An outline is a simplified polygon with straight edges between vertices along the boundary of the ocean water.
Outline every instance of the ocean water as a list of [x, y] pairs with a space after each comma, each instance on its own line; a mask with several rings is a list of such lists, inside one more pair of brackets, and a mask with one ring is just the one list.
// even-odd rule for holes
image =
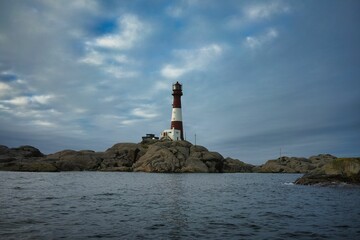
[[291, 184], [300, 174], [167, 174], [139, 173], [95, 172], [28, 173], [23, 172], [0, 172], [0, 239], [179, 239], [360, 239], [360, 188], [345, 185], [333, 187], [299, 186]]

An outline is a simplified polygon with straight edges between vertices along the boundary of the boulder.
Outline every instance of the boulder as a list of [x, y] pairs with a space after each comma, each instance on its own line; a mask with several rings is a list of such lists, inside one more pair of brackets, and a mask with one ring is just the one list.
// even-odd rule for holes
[[185, 159], [179, 160], [174, 154], [174, 149], [168, 148], [163, 146], [155, 145], [151, 145], [143, 156], [141, 156], [137, 162], [133, 166], [134, 171], [151, 172], [179, 172], [179, 170], [185, 163]]
[[321, 185], [329, 185], [343, 183], [356, 184], [360, 184], [360, 158], [334, 158], [329, 162], [328, 162], [321, 167], [317, 168], [300, 178], [295, 181], [296, 184], [307, 185], [312, 185], [316, 184]]
[[208, 173], [209, 171], [209, 169], [207, 165], [202, 161], [196, 158], [190, 157], [185, 161], [185, 165], [184, 166], [181, 170], [181, 172], [186, 173]]
[[106, 151], [102, 156], [103, 160], [101, 163], [100, 169], [104, 171], [120, 171], [122, 170], [127, 171], [131, 171], [133, 165], [141, 156], [145, 154], [145, 149], [144, 145], [132, 143], [119, 143], [106, 150]]
[[10, 171], [15, 171], [17, 170], [13, 170], [13, 168], [15, 164], [8, 164], [14, 161], [16, 161], [16, 159], [13, 154], [10, 153], [10, 149], [8, 147], [1, 145], [0, 146], [0, 169]]
[[297, 159], [291, 159], [287, 157], [282, 157], [275, 160], [269, 160], [263, 165], [259, 167], [258, 171], [264, 173], [283, 173], [281, 172], [292, 173], [297, 172], [297, 168], [296, 170], [290, 167], [289, 165], [291, 164], [293, 166], [298, 164], [295, 164], [295, 162], [298, 162]]
[[49, 162], [54, 162], [56, 168], [60, 171], [79, 171], [88, 170], [86, 171], [95, 170], [99, 170], [101, 163], [103, 159], [102, 157], [103, 153], [97, 153], [93, 151], [89, 150], [76, 151], [72, 150], [65, 150], [49, 155], [44, 159]]
[[58, 170], [56, 166], [51, 162], [47, 162], [39, 160], [35, 160], [27, 161], [18, 160], [16, 161], [4, 163], [0, 163], [0, 170], [9, 171], [17, 171], [36, 172], [57, 172]]
[[311, 170], [322, 167], [326, 164], [330, 162], [335, 159], [337, 159], [338, 158], [334, 156], [329, 154], [318, 154], [320, 155], [312, 156], [309, 159], [312, 165], [312, 169]]
[[34, 147], [30, 146], [21, 146], [17, 148], [9, 148], [5, 146], [1, 145], [0, 146], [0, 163], [5, 162], [9, 162], [19, 160], [28, 159], [39, 158], [45, 156], [45, 155], [40, 152], [40, 150]]
[[21, 146], [17, 148], [13, 148], [10, 150], [14, 152], [19, 156], [25, 158], [31, 158], [42, 157], [45, 155], [41, 153], [39, 149], [35, 148], [36, 147], [29, 146], [25, 145], [27, 146]]
[[205, 147], [199, 146], [195, 146], [186, 141], [166, 141], [158, 141], [150, 143], [146, 142], [146, 151], [133, 166], [134, 171], [155, 172], [222, 172], [223, 161], [224, 159], [218, 152], [209, 152]]
[[328, 157], [332, 155], [320, 155], [309, 158], [310, 159], [299, 157], [290, 157], [284, 156], [274, 160], [269, 160], [264, 164], [254, 169], [254, 171], [264, 173], [307, 173], [331, 160], [334, 157]]
[[249, 173], [253, 171], [253, 168], [256, 166], [249, 164], [247, 164], [237, 159], [233, 159], [228, 157], [228, 158], [225, 159], [223, 165], [223, 172], [226, 173], [237, 173], [235, 172]]
[[59, 170], [54, 164], [50, 162], [40, 161], [33, 161], [35, 162], [25, 163], [24, 163], [20, 165], [20, 169], [21, 171], [34, 172], [58, 172]]
[[40, 161], [45, 155], [40, 152], [37, 148], [30, 146], [21, 146], [17, 148], [9, 148], [0, 144], [0, 170], [13, 171], [56, 171], [56, 168], [52, 164], [48, 163], [44, 163]]

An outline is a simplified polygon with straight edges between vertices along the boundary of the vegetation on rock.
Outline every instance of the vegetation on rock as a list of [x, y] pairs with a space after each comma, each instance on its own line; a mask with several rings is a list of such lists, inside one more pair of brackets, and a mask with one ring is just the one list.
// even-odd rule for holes
[[321, 185], [337, 184], [341, 183], [356, 184], [360, 184], [360, 158], [335, 158], [330, 161], [322, 166], [311, 171], [295, 181], [296, 184], [307, 185], [312, 185], [316, 184]]

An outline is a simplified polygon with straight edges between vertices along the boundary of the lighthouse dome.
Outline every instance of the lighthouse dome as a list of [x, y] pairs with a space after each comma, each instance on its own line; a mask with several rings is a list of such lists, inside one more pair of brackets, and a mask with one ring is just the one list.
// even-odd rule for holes
[[179, 82], [175, 82], [177, 83], [173, 84], [173, 90], [182, 90], [182, 86]]

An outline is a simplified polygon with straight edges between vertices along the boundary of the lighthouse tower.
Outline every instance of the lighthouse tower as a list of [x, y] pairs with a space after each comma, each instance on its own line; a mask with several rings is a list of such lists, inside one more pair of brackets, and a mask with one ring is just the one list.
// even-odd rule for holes
[[169, 130], [164, 130], [161, 134], [161, 139], [169, 139], [174, 141], [179, 140], [184, 140], [183, 134], [184, 135], [182, 120], [181, 102], [182, 90], [182, 85], [178, 82], [177, 82], [172, 86], [173, 94], [172, 92], [173, 97], [172, 112], [171, 122], [171, 126]]

